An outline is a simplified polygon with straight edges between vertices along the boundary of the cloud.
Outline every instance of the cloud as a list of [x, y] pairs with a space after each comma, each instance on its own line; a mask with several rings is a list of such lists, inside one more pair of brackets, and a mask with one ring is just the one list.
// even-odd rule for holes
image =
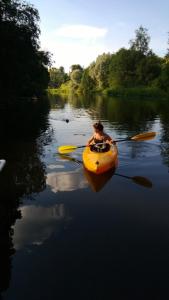
[[78, 39], [90, 39], [95, 38], [93, 39], [105, 37], [108, 31], [106, 28], [94, 27], [95, 26], [81, 25], [64, 25], [54, 31], [54, 35], [60, 37]]
[[67, 72], [68, 72], [71, 65], [75, 64], [79, 64], [86, 67], [97, 58], [97, 56], [105, 52], [109, 52], [109, 50], [106, 46], [105, 38], [108, 30], [105, 28], [94, 27], [85, 25], [64, 25], [59, 28], [50, 32], [41, 35], [41, 47], [45, 50], [50, 51], [53, 55], [54, 64], [56, 67], [63, 66]]

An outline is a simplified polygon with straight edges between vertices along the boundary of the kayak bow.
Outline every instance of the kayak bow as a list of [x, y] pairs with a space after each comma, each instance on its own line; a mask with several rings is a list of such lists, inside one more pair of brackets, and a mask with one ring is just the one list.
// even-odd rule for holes
[[117, 162], [118, 150], [116, 145], [112, 145], [109, 150], [110, 151], [104, 152], [97, 152], [91, 151], [90, 147], [87, 147], [84, 149], [82, 157], [83, 157], [83, 163], [86, 169], [96, 174], [101, 174], [106, 172], [111, 169], [115, 168], [117, 166]]

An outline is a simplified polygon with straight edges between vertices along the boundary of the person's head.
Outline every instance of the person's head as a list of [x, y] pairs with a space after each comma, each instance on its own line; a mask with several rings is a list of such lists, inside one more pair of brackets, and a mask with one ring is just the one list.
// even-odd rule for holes
[[103, 132], [104, 126], [100, 123], [102, 122], [97, 122], [93, 124], [93, 129], [94, 127], [95, 132]]

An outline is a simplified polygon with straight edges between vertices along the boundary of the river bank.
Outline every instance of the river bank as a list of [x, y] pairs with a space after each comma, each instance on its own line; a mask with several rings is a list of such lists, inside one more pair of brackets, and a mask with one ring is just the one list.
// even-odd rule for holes
[[[111, 87], [113, 88], [99, 89], [94, 89], [86, 92], [92, 94], [97, 94], [109, 96], [128, 98], [152, 98], [169, 99], [169, 94], [158, 88], [154, 87], [134, 87], [130, 88], [118, 87]], [[71, 94], [84, 95], [87, 93], [79, 87], [80, 88], [71, 88], [70, 83], [65, 83], [67, 84], [63, 84], [58, 88], [48, 88], [47, 92], [52, 95], [63, 95], [67, 96]]]

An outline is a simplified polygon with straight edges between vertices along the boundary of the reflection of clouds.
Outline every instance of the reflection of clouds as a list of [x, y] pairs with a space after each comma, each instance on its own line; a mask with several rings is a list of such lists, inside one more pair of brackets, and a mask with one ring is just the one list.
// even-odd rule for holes
[[52, 169], [51, 170], [55, 169], [59, 168], [57, 169], [62, 169], [65, 167], [62, 165], [50, 164], [49, 166], [48, 164], [48, 169]]
[[0, 161], [0, 172], [2, 170], [5, 165], [6, 161], [3, 159], [1, 160]]
[[14, 228], [14, 245], [15, 249], [19, 249], [27, 245], [41, 245], [46, 239], [50, 237], [53, 232], [57, 230], [57, 227], [61, 222], [70, 220], [69, 216], [66, 216], [66, 212], [65, 209], [64, 204], [56, 204], [51, 207], [41, 207], [32, 205], [28, 206], [23, 206], [21, 209], [22, 219], [17, 221]]
[[74, 191], [74, 190], [86, 188], [88, 185], [87, 180], [84, 178], [83, 173], [81, 173], [77, 171], [69, 171], [65, 172], [55, 172], [47, 174], [46, 184], [51, 186], [53, 192], [55, 193], [61, 191]]

